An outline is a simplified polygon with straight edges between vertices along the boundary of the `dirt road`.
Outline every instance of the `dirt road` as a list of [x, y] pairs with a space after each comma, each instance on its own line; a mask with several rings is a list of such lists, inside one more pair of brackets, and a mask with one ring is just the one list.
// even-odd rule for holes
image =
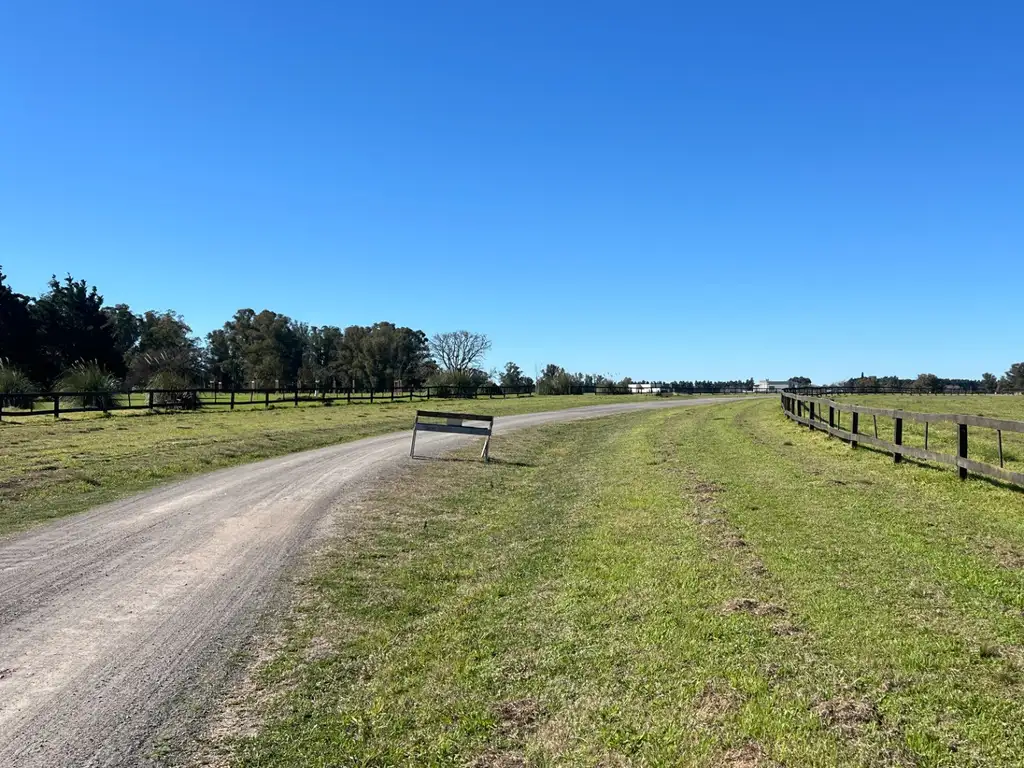
[[[140, 765], [154, 749], [154, 740], [172, 724], [194, 715], [197, 701], [209, 700], [228, 669], [232, 655], [252, 633], [255, 621], [269, 605], [284, 568], [375, 484], [382, 475], [408, 465], [408, 432], [371, 438], [198, 476], [0, 541], [0, 767]], [[496, 419], [496, 434], [551, 422], [609, 415], [639, 409], [726, 402], [718, 398], [598, 406]], [[436, 453], [457, 446], [465, 437], [429, 434], [418, 439], [417, 452]]]

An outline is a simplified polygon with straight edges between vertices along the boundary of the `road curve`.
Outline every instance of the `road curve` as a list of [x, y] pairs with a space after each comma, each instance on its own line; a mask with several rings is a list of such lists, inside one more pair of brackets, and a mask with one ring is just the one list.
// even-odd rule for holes
[[[406, 465], [409, 437], [408, 432], [360, 440], [201, 475], [0, 540], [0, 767], [139, 765], [146, 759], [155, 737], [217, 687], [233, 654], [252, 633], [256, 619], [268, 606], [282, 571], [316, 535], [387, 473]], [[640, 409], [722, 403], [726, 397], [607, 405], [497, 418], [496, 434], [552, 422], [604, 416]], [[435, 453], [455, 447], [464, 437], [427, 434], [418, 439], [417, 452]]]

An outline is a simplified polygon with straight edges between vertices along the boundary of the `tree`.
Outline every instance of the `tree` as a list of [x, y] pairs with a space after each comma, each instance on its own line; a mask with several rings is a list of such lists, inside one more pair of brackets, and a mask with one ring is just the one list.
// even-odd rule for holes
[[987, 372], [982, 374], [982, 388], [985, 393], [997, 393], [999, 382], [996, 376], [989, 372]]
[[306, 386], [319, 382], [320, 387], [326, 389], [335, 386], [347, 387], [348, 377], [341, 374], [333, 364], [337, 356], [337, 347], [342, 335], [340, 329], [334, 326], [319, 327], [300, 324], [297, 328], [303, 349], [302, 362], [299, 372], [299, 380]]
[[75, 281], [69, 274], [63, 281], [58, 281], [54, 275], [49, 282], [49, 291], [30, 305], [30, 310], [38, 329], [39, 348], [33, 371], [35, 379], [40, 382], [53, 382], [64, 371], [79, 363], [87, 362], [94, 363], [108, 373], [121, 377], [125, 371], [125, 362], [103, 308], [103, 298], [94, 286], [90, 288], [84, 280]]
[[207, 368], [217, 386], [227, 389], [238, 389], [243, 386], [244, 374], [244, 368], [239, 351], [228, 331], [221, 329], [217, 329], [208, 334], [205, 355]]
[[502, 387], [513, 388], [524, 386], [524, 376], [520, 367], [515, 362], [508, 362], [499, 376], [499, 380]]
[[543, 370], [537, 380], [537, 394], [548, 395], [569, 394], [573, 383], [569, 374], [561, 367], [554, 364], [548, 364]]
[[277, 386], [293, 386], [299, 384], [298, 375], [303, 363], [304, 326], [283, 315], [267, 310], [259, 312], [248, 308], [238, 310], [219, 332], [213, 332], [207, 336], [207, 351], [211, 371], [235, 387], [248, 387], [267, 388]]
[[1012, 365], [1004, 375], [1000, 382], [1000, 389], [1012, 391], [1024, 391], [1024, 362], [1019, 362]]
[[859, 378], [851, 380], [850, 385], [855, 391], [866, 392], [870, 392], [877, 391], [880, 387], [880, 380], [875, 376], [866, 376], [862, 374]]
[[107, 319], [108, 328], [115, 340], [115, 345], [127, 364], [139, 340], [142, 328], [141, 324], [142, 318], [131, 311], [129, 305], [121, 303], [110, 307], [104, 307], [103, 312]]
[[448, 372], [466, 372], [474, 368], [479, 368], [485, 354], [491, 347], [491, 343], [486, 335], [462, 330], [458, 331], [436, 334], [430, 339], [429, 346], [430, 351], [442, 369]]
[[0, 266], [0, 363], [4, 362], [22, 368], [30, 369], [36, 357], [37, 326], [30, 312], [28, 297], [14, 292], [5, 282], [6, 278]]
[[921, 373], [913, 383], [913, 387], [931, 393], [937, 393], [942, 391], [943, 387], [943, 382], [937, 375], [928, 373]]
[[[178, 313], [169, 310], [162, 312], [147, 311], [138, 319], [138, 341], [129, 355], [127, 382], [133, 386], [151, 386], [155, 388], [167, 388], [166, 383], [177, 382], [176, 386], [189, 387], [201, 383], [203, 368], [199, 340], [192, 335], [192, 329]], [[160, 373], [163, 384], [159, 387], [155, 386], [152, 381]]]
[[380, 322], [371, 327], [366, 339], [364, 353], [382, 375], [375, 380], [383, 390], [400, 380], [405, 386], [418, 383], [425, 377], [425, 365], [429, 355], [429, 346], [424, 332], [405, 327], [398, 327], [388, 322]]
[[812, 384], [812, 380], [810, 378], [801, 376], [797, 376], [795, 377], [791, 377], [789, 380], [790, 385], [796, 387], [809, 386]]
[[151, 352], [173, 348], [183, 348], [195, 346], [198, 342], [192, 335], [192, 330], [181, 315], [173, 311], [169, 310], [163, 312], [147, 311], [139, 319], [139, 333], [137, 349], [140, 352]]
[[336, 352], [332, 367], [341, 375], [346, 377], [352, 386], [361, 388], [388, 389], [399, 380], [406, 387], [414, 387], [423, 383], [436, 369], [429, 359], [429, 351], [427, 339], [424, 332], [405, 327], [398, 327], [388, 322], [381, 322], [370, 326], [351, 326], [346, 328], [336, 346]]

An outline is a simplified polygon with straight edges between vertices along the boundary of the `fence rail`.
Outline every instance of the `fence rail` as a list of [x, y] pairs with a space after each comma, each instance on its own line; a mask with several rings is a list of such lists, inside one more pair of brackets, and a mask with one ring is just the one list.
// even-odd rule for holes
[[1024, 394], [1021, 390], [1007, 389], [1003, 388], [996, 392], [990, 392], [977, 387], [951, 385], [939, 391], [934, 391], [913, 385], [892, 387], [881, 386], [854, 385], [856, 386], [830, 386], [788, 387], [781, 391], [816, 397], [839, 395], [864, 394], [898, 394], [948, 396], [981, 395], [992, 394]]
[[[861, 443], [892, 453], [895, 463], [900, 463], [905, 455], [920, 460], [940, 463], [957, 467], [960, 479], [966, 479], [970, 473], [1017, 485], [1024, 486], [1024, 472], [1011, 471], [1005, 468], [1003, 432], [1024, 434], [1024, 422], [963, 414], [923, 413], [863, 406], [791, 392], [781, 392], [782, 409], [787, 417], [814, 430], [819, 430], [846, 441], [854, 448]], [[996, 432], [1000, 467], [969, 458], [969, 427], [989, 429]], [[929, 424], [948, 423], [957, 425], [957, 455], [928, 450]], [[904, 444], [903, 428], [905, 422], [924, 424], [924, 448]], [[877, 417], [890, 418], [893, 422], [893, 442], [879, 438], [877, 434]], [[876, 434], [866, 434], [860, 430], [859, 419], [861, 415], [872, 416]], [[850, 414], [850, 430], [842, 429], [842, 413]]]
[[299, 388], [291, 389], [255, 388], [240, 390], [206, 389], [197, 388], [177, 390], [155, 389], [109, 394], [88, 392], [0, 393], [0, 419], [47, 415], [59, 418], [62, 414], [130, 410], [185, 410], [212, 407], [224, 407], [230, 410], [244, 406], [299, 405], [303, 403], [373, 403], [412, 402], [439, 399], [529, 397], [533, 395], [533, 387], [462, 387], [441, 386], [402, 389], [379, 390], [336, 389], [332, 390]]
[[[504, 387], [496, 385], [485, 385], [478, 387], [431, 386], [385, 390], [281, 388], [255, 388], [235, 390], [193, 388], [181, 390], [152, 389], [102, 395], [89, 392], [0, 393], [0, 419], [50, 415], [56, 418], [73, 413], [130, 410], [184, 410], [213, 407], [233, 409], [237, 407], [295, 405], [306, 403], [372, 403], [415, 402], [451, 399], [493, 399], [515, 397], [531, 397], [537, 393], [535, 386]], [[654, 396], [672, 393], [655, 391], [635, 392], [626, 387], [607, 385], [576, 385], [560, 395], [617, 395], [642, 394]], [[729, 388], [714, 388], [706, 390], [687, 390], [686, 394], [726, 394], [734, 392]]]

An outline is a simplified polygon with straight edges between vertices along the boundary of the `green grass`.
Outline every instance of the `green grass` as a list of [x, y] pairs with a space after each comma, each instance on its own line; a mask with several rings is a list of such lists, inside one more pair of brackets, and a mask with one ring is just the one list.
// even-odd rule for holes
[[[846, 395], [835, 399], [840, 401], [880, 408], [894, 408], [923, 413], [966, 414], [1013, 420], [1024, 422], [1024, 396], [992, 395], [948, 396], [920, 395]], [[969, 432], [969, 458], [999, 466], [999, 454], [997, 434], [994, 430], [970, 427]], [[928, 449], [956, 456], [958, 447], [957, 426], [951, 423], [929, 425]], [[1003, 463], [1008, 470], [1024, 472], [1024, 433], [1003, 432]], [[924, 448], [924, 425], [904, 421], [904, 444]], [[878, 437], [891, 442], [894, 438], [894, 421], [880, 416], [877, 420]], [[875, 421], [869, 416], [860, 416], [859, 428], [862, 433], [874, 435]], [[847, 413], [843, 418], [843, 428], [850, 429], [850, 418]]]
[[258, 668], [250, 704], [258, 729], [225, 745], [236, 766], [663, 766], [1003, 766], [1020, 764], [1024, 749], [1024, 494], [982, 482], [960, 483], [949, 473], [893, 463], [883, 455], [849, 448], [786, 421], [774, 400], [675, 410], [546, 427], [495, 440], [496, 463], [429, 462], [387, 487], [319, 560], [267, 661]]
[[47, 415], [0, 421], [0, 535], [50, 519], [80, 511], [183, 476], [306, 449], [314, 448], [411, 427], [415, 408], [477, 411], [497, 415], [524, 413], [581, 406], [647, 400], [649, 396], [584, 396], [432, 401], [428, 403], [304, 405], [297, 408], [287, 403], [265, 411], [260, 405], [189, 413], [154, 414], [138, 411], [80, 414], [56, 422]]

